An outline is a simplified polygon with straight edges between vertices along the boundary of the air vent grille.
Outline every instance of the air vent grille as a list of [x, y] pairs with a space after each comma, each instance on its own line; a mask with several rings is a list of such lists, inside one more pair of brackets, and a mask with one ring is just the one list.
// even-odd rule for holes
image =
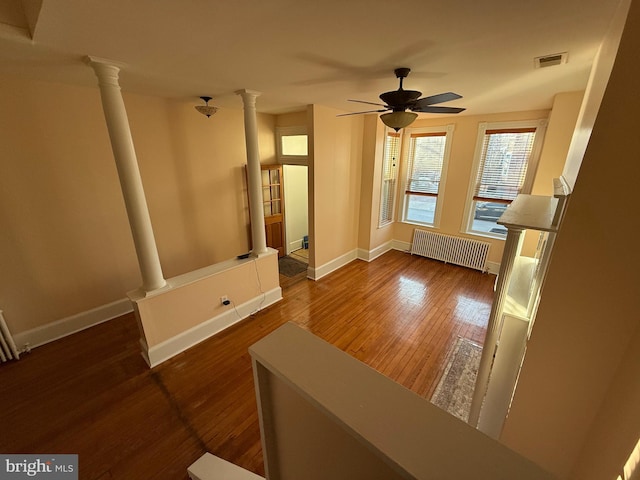
[[534, 58], [534, 64], [535, 68], [543, 68], [562, 64], [567, 63], [568, 52], [546, 55]]

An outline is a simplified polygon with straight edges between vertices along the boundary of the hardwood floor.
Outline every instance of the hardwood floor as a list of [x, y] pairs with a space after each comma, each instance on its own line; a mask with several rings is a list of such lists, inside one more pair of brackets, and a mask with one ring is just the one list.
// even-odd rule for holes
[[284, 288], [283, 300], [149, 371], [139, 352], [137, 325], [132, 313], [41, 347], [16, 362], [0, 365], [0, 453], [79, 453], [80, 478], [90, 480], [123, 479], [187, 479], [186, 468], [207, 451], [264, 476], [251, 364], [247, 348], [283, 323], [291, 320], [426, 398], [430, 397], [445, 366], [447, 355], [458, 335], [482, 343], [492, 298], [493, 276], [392, 250], [371, 263], [356, 261], [316, 282], [300, 279]]

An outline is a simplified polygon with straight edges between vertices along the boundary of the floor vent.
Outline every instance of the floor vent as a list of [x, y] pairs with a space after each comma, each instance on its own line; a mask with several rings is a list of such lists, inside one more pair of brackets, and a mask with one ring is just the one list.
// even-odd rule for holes
[[19, 353], [14, 342], [13, 338], [10, 333], [3, 315], [2, 311], [0, 311], [0, 361], [4, 363], [10, 360], [15, 360], [19, 359]]
[[411, 253], [442, 261], [483, 271], [486, 271], [486, 262], [490, 245], [489, 243], [465, 238], [441, 234], [423, 230], [415, 229], [411, 251]]

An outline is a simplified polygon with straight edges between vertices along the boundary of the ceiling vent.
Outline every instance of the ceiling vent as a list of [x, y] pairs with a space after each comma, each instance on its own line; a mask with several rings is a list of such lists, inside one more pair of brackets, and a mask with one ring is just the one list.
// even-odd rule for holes
[[540, 68], [553, 66], [567, 63], [568, 52], [560, 53], [542, 56], [534, 58], [534, 64], [535, 68]]

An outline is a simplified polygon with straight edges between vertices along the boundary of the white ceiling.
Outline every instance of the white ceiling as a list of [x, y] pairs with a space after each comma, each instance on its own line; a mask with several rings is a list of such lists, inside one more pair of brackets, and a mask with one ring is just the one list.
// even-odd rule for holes
[[[376, 102], [380, 93], [398, 88], [393, 68], [404, 66], [413, 69], [404, 87], [421, 91], [425, 96], [453, 90], [465, 98], [445, 105], [466, 107], [469, 114], [550, 108], [554, 93], [585, 88], [590, 66], [620, 0], [385, 0], [61, 0], [1, 0], [0, 5], [0, 72], [22, 75], [41, 80], [95, 86], [97, 82], [91, 69], [82, 63], [83, 56], [91, 55], [125, 63], [121, 77], [122, 90], [202, 103], [197, 97], [210, 94], [216, 107], [241, 108], [241, 99], [232, 93], [242, 87], [263, 92], [257, 103], [258, 111], [274, 113], [297, 110], [308, 104], [319, 104], [349, 111], [363, 110], [362, 105], [345, 101], [350, 98]], [[534, 70], [533, 57], [568, 51], [568, 64]]]

